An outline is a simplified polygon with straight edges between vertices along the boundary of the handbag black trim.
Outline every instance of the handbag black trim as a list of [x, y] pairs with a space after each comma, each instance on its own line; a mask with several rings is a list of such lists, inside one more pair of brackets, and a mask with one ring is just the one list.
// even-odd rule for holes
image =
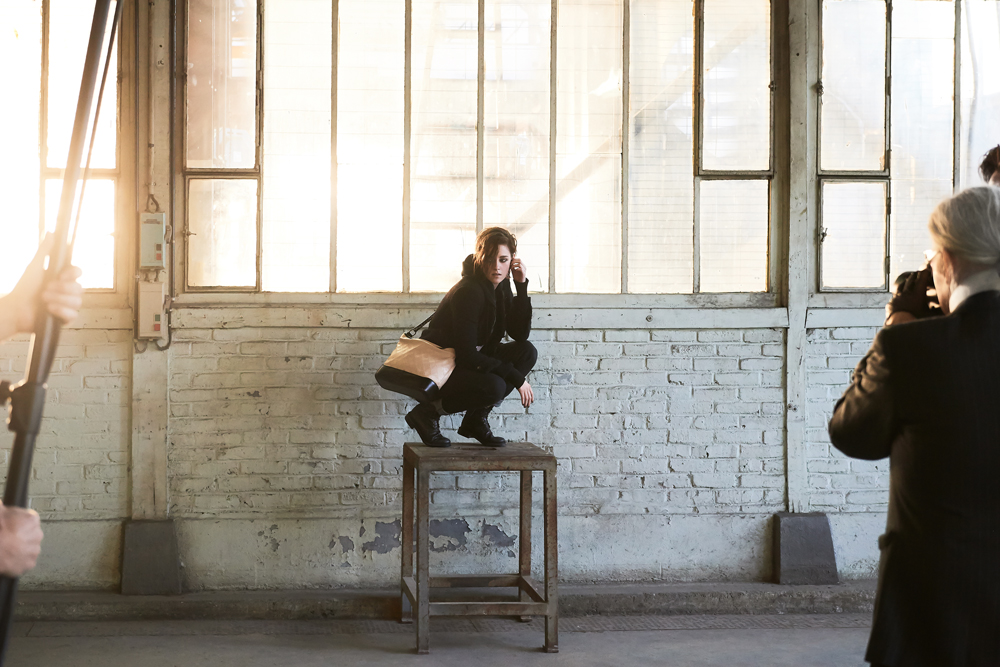
[[[383, 364], [374, 374], [376, 382], [384, 389], [410, 397], [422, 403], [436, 400], [440, 392], [440, 388], [435, 381], [429, 378]], [[433, 314], [416, 326], [404, 332], [403, 337], [412, 340], [417, 333], [433, 319]]]
[[430, 402], [435, 400], [441, 390], [434, 381], [408, 372], [382, 365], [375, 374], [376, 381], [383, 389], [408, 396], [420, 402]]

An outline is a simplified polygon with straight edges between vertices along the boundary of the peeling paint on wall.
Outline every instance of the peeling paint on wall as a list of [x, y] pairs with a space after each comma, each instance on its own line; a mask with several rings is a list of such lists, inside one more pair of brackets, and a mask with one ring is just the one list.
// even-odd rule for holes
[[467, 545], [467, 534], [472, 531], [466, 519], [447, 519], [445, 520], [431, 520], [429, 524], [430, 550], [436, 552], [455, 551]]
[[333, 549], [339, 544], [342, 552], [346, 554], [354, 551], [355, 547], [354, 541], [350, 537], [344, 536], [334, 536], [329, 543], [328, 548]]
[[509, 548], [514, 546], [517, 538], [507, 535], [499, 526], [487, 523], [485, 520], [483, 523], [481, 534], [485, 541], [499, 548]]
[[[400, 547], [401, 522], [398, 519], [392, 523], [382, 522], [375, 522], [375, 529], [376, 536], [374, 540], [362, 544], [362, 551], [383, 554], [389, 553], [394, 548]], [[360, 533], [364, 535], [364, 527], [362, 527]]]

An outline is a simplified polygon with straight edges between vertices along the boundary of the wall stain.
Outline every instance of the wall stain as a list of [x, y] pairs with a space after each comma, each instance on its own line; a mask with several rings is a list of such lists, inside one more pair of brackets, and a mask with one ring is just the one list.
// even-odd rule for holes
[[[394, 548], [400, 547], [400, 543], [401, 523], [399, 519], [391, 523], [381, 522], [376, 521], [375, 526], [375, 530], [376, 536], [374, 540], [362, 544], [362, 551], [383, 554], [389, 553]], [[364, 530], [362, 526], [362, 535]]]
[[[455, 551], [467, 545], [467, 534], [472, 531], [466, 519], [447, 519], [445, 520], [430, 520], [429, 525], [429, 533], [431, 540], [430, 550], [436, 552]], [[432, 538], [444, 538], [437, 542]]]
[[516, 537], [509, 536], [498, 526], [490, 524], [484, 521], [481, 534], [485, 541], [492, 543], [496, 548], [509, 548], [514, 546], [516, 541]]
[[330, 549], [334, 549], [338, 544], [344, 554], [354, 551], [355, 547], [354, 541], [350, 537], [344, 536], [335, 536], [330, 540], [328, 547]]
[[256, 390], [251, 392], [246, 392], [246, 396], [257, 398], [261, 397], [260, 390]]

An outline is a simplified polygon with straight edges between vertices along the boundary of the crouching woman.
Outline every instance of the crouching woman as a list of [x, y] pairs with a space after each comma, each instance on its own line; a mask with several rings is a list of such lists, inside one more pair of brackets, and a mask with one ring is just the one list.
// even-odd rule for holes
[[[425, 445], [447, 447], [451, 441], [440, 432], [439, 415], [465, 413], [457, 434], [490, 446], [504, 446], [505, 439], [493, 434], [488, 421], [491, 409], [517, 388], [523, 407], [529, 407], [534, 401], [532, 388], [525, 378], [537, 360], [537, 351], [529, 341], [532, 309], [527, 292], [528, 284], [526, 266], [516, 255], [516, 238], [504, 228], [492, 227], [482, 231], [477, 238], [475, 252], [463, 261], [462, 278], [444, 297], [426, 330], [421, 337], [443, 348], [453, 348], [456, 353], [456, 368], [441, 390], [439, 399], [431, 403], [421, 403], [405, 416], [407, 424], [415, 429]], [[513, 342], [501, 342], [506, 334]]]

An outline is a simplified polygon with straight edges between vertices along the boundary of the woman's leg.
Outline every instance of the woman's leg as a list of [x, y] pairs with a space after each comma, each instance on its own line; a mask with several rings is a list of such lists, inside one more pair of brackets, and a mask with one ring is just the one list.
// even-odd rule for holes
[[447, 414], [452, 414], [469, 410], [493, 405], [502, 399], [506, 394], [507, 385], [502, 378], [491, 373], [482, 373], [459, 367], [454, 370], [451, 376], [442, 388], [440, 394], [442, 411]]
[[[522, 375], [527, 376], [529, 372], [533, 369], [537, 361], [537, 350], [531, 342], [527, 341], [512, 341], [514, 342], [500, 344], [496, 352], [493, 356], [501, 361], [510, 362]], [[508, 384], [505, 396], [509, 395], [516, 388]]]
[[[497, 447], [506, 445], [506, 440], [492, 432], [488, 419], [491, 409], [513, 391], [515, 387], [496, 375], [488, 374], [490, 387], [488, 391], [476, 397], [476, 404], [467, 404], [465, 416], [458, 430], [459, 435], [474, 439], [485, 445]], [[500, 345], [494, 356], [501, 361], [511, 363], [521, 374], [526, 375], [533, 367], [537, 358], [537, 352], [532, 344], [527, 342], [513, 342]]]

